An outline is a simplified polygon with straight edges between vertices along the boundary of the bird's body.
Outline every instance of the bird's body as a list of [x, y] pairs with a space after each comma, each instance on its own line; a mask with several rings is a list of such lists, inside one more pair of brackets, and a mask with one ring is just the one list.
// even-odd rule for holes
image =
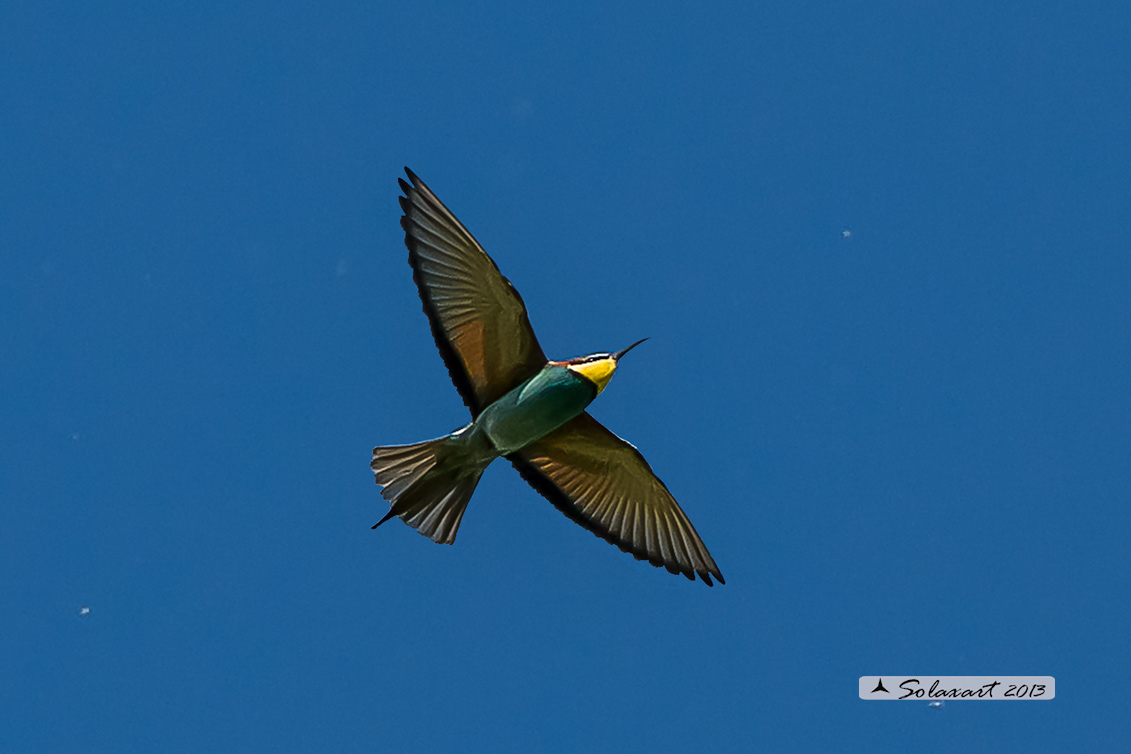
[[581, 413], [597, 395], [595, 385], [584, 377], [562, 365], [550, 363], [529, 380], [516, 387], [486, 408], [473, 422], [472, 427], [480, 426], [499, 455], [505, 456], [517, 451], [539, 439]]
[[439, 543], [452, 543], [467, 504], [484, 469], [496, 458], [505, 456], [531, 485], [573, 520], [638, 558], [694, 579], [697, 574], [710, 586], [712, 576], [722, 583], [724, 578], [684, 513], [636, 449], [601, 426], [584, 411], [610, 381], [621, 357], [643, 340], [615, 353], [599, 353], [565, 361], [549, 361], [536, 341], [522, 299], [467, 230], [407, 167], [411, 185], [401, 180], [404, 230], [415, 280], [438, 347], [455, 384], [472, 413], [472, 422], [447, 436], [411, 445], [375, 447], [371, 465], [384, 497], [392, 502], [389, 512], [375, 527], [396, 516]]

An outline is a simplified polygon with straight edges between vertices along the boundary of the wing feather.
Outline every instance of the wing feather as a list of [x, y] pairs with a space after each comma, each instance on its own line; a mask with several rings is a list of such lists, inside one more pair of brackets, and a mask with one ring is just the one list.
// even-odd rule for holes
[[413, 275], [434, 339], [455, 386], [474, 417], [487, 406], [541, 369], [547, 361], [532, 329], [524, 303], [512, 284], [504, 277], [474, 237], [419, 178], [406, 167], [410, 183], [400, 179], [403, 229]]
[[583, 413], [553, 432], [508, 457], [523, 478], [571, 519], [633, 556], [694, 580], [697, 575], [710, 586], [712, 577], [725, 584], [720, 571], [688, 518], [636, 448], [612, 433], [587, 413]]

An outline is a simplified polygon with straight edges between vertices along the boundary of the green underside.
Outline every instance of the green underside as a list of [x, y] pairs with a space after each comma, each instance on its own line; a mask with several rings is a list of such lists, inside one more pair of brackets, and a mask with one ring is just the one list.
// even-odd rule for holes
[[508, 455], [539, 439], [581, 413], [596, 396], [598, 390], [592, 382], [562, 366], [548, 365], [532, 378], [514, 389], [483, 410], [474, 422], [488, 437], [500, 455]]

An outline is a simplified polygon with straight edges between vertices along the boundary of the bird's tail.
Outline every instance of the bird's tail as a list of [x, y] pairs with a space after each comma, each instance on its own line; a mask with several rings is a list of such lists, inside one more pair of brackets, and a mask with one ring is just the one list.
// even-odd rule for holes
[[445, 437], [409, 445], [376, 447], [373, 451], [372, 468], [383, 497], [391, 502], [390, 511], [373, 528], [396, 516], [437, 543], [450, 544], [454, 542], [463, 514], [486, 465], [461, 449], [455, 437]]

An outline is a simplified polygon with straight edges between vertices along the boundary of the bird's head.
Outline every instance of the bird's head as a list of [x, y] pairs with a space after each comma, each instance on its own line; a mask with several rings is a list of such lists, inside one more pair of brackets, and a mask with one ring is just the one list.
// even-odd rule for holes
[[636, 346], [649, 338], [644, 338], [615, 353], [596, 353], [562, 362], [568, 369], [582, 376], [596, 385], [598, 394], [603, 390], [615, 372], [619, 359]]

